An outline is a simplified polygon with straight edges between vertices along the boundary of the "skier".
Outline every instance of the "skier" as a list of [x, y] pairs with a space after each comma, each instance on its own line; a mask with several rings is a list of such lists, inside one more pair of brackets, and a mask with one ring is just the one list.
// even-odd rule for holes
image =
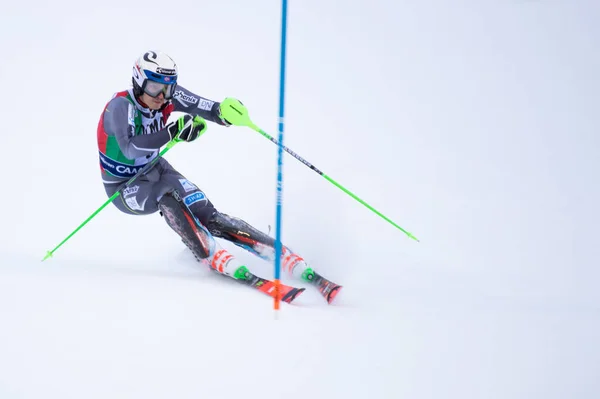
[[[259, 289], [270, 295], [274, 295], [273, 283], [254, 275], [230, 253], [221, 247], [213, 237], [228, 240], [266, 260], [274, 260], [274, 239], [240, 219], [218, 211], [203, 191], [176, 170], [162, 157], [156, 160], [160, 148], [171, 141], [192, 142], [206, 130], [208, 121], [227, 127], [231, 124], [221, 116], [219, 102], [209, 100], [189, 91], [178, 84], [178, 69], [174, 61], [166, 54], [158, 51], [147, 51], [135, 61], [132, 74], [132, 88], [115, 94], [105, 107], [99, 121], [97, 132], [101, 174], [106, 193], [109, 197], [119, 191], [120, 195], [113, 203], [121, 212], [132, 215], [147, 215], [159, 212], [169, 226], [177, 233], [199, 261], [217, 272]], [[341, 287], [318, 274], [297, 254], [282, 244], [281, 263], [283, 269], [295, 277], [315, 285], [330, 304]], [[304, 290], [281, 285], [280, 295], [282, 300], [290, 302]], [[185, 113], [181, 117], [167, 124], [169, 116], [174, 111]], [[130, 184], [126, 183], [141, 170], [141, 174]]]

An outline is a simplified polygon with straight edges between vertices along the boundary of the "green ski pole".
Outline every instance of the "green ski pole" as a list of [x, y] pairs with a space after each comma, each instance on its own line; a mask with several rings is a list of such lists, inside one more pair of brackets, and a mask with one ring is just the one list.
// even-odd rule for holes
[[[83, 222], [61, 242], [56, 247], [50, 251], [47, 251], [46, 256], [41, 260], [44, 261], [53, 256], [54, 252], [56, 251], [92, 219], [109, 204], [115, 200], [120, 195], [120, 191], [117, 191], [103, 204]], [[164, 149], [151, 161], [127, 181], [126, 186], [128, 186], [135, 181], [138, 177], [142, 175], [155, 165], [158, 160], [177, 143], [181, 141], [175, 138], [167, 143]], [[196, 122], [204, 121], [200, 117], [196, 116], [193, 121]], [[206, 129], [200, 133], [201, 136]]]
[[[226, 98], [221, 104], [221, 116], [234, 126], [246, 126], [256, 131], [277, 145], [281, 145], [278, 141], [263, 130], [251, 121], [247, 108], [238, 100], [233, 98]], [[415, 236], [398, 225], [347, 189], [303, 158], [285, 146], [282, 146], [283, 149], [295, 158], [323, 177], [328, 181], [337, 187], [360, 203], [389, 223], [406, 234], [410, 238], [418, 242], [419, 241]]]

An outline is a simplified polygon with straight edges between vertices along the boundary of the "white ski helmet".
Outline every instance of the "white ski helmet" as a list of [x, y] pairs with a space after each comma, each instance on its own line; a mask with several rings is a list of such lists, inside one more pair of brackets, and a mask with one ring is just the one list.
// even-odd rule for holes
[[166, 54], [158, 51], [147, 51], [138, 58], [134, 65], [132, 73], [132, 80], [135, 96], [141, 96], [144, 92], [152, 97], [156, 97], [162, 92], [164, 95], [165, 99], [170, 99], [175, 91], [177, 84], [178, 71], [177, 66], [173, 60]]

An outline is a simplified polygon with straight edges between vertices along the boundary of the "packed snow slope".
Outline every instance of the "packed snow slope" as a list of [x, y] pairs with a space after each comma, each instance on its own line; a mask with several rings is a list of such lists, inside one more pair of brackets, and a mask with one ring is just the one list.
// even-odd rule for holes
[[[294, 304], [282, 306], [276, 317], [269, 297], [202, 269], [158, 215], [134, 218], [108, 206], [44, 263], [41, 259], [106, 200], [99, 174], [95, 131], [102, 109], [113, 93], [129, 87], [132, 62], [142, 52], [153, 47], [169, 53], [179, 65], [181, 85], [217, 101], [231, 95], [244, 101], [257, 125], [276, 136], [279, 80], [280, 5], [277, 1], [177, 2], [37, 2], [5, 3], [0, 18], [3, 135], [0, 241], [0, 398], [272, 398], [551, 399], [599, 397], [600, 319], [598, 223], [599, 185], [599, 3], [594, 1], [343, 1], [290, 1], [285, 144], [421, 240], [416, 243], [289, 155], [284, 158], [283, 240], [326, 276], [345, 287], [331, 307], [310, 287]], [[170, 162], [203, 190], [221, 211], [244, 219], [265, 231], [274, 226], [277, 147], [250, 129], [212, 125], [200, 141], [176, 145], [166, 156]], [[258, 275], [272, 276], [274, 266], [224, 243]]]

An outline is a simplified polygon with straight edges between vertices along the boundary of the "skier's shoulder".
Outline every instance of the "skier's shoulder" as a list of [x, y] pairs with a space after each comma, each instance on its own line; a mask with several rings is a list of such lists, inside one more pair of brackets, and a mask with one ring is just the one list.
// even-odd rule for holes
[[128, 106], [131, 104], [135, 105], [130, 92], [127, 90], [114, 93], [111, 98], [108, 102], [106, 106], [112, 108], [117, 107]]
[[117, 115], [128, 114], [130, 110], [130, 106], [135, 106], [136, 105], [132, 98], [131, 93], [126, 90], [119, 92], [115, 93], [105, 106], [105, 112], [111, 114], [115, 116]]
[[129, 119], [129, 114], [131, 110], [131, 105], [134, 105], [129, 92], [127, 90], [115, 93], [113, 95], [104, 108], [104, 124], [106, 125], [117, 126], [122, 124]]

